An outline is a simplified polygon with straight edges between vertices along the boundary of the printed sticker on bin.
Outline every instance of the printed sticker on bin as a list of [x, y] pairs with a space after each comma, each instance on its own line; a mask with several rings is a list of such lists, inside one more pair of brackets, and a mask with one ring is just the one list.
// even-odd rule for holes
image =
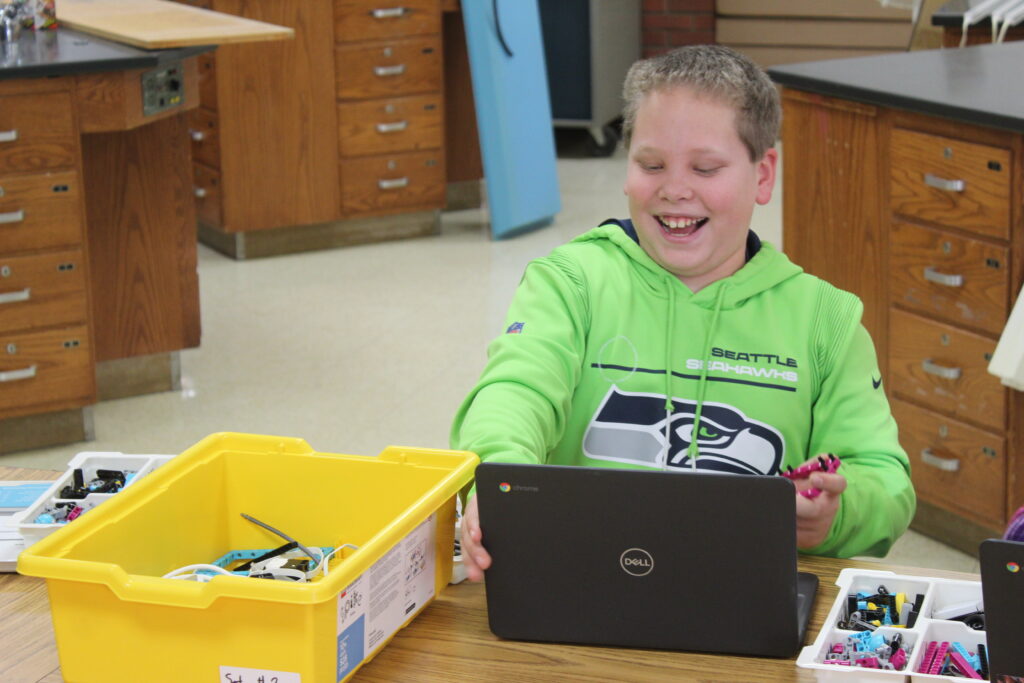
[[350, 584], [338, 597], [338, 626], [337, 630], [338, 666], [337, 679], [341, 680], [372, 655], [396, 633], [398, 629], [434, 596], [434, 559], [436, 532], [436, 515], [430, 515], [427, 519]]

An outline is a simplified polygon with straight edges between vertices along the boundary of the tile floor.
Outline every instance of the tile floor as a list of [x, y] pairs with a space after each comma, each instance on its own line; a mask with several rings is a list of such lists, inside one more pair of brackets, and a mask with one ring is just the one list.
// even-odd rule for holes
[[[104, 402], [95, 407], [96, 441], [0, 456], [0, 465], [62, 469], [78, 451], [120, 451], [126, 453], [178, 453], [211, 432], [232, 431], [303, 437], [317, 450], [371, 455], [391, 444], [446, 448], [450, 419], [484, 364], [486, 344], [496, 333], [525, 264], [605, 218], [628, 215], [622, 188], [624, 165], [622, 150], [609, 159], [588, 159], [578, 152], [578, 141], [568, 132], [559, 134], [558, 173], [564, 208], [550, 227], [506, 241], [490, 241], [483, 209], [448, 213], [437, 237], [238, 262], [200, 246], [199, 263], [203, 334], [200, 348], [181, 352], [182, 390]], [[977, 572], [976, 559], [910, 531], [885, 559], [894, 563]], [[781, 194], [777, 189], [773, 202], [755, 211], [754, 227], [764, 239], [780, 243]]]

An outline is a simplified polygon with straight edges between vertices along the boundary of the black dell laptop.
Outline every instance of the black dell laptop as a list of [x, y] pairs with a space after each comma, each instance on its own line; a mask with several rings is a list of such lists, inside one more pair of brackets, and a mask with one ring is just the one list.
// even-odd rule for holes
[[483, 463], [475, 470], [483, 541], [494, 562], [484, 575], [490, 627], [497, 636], [513, 639], [785, 657], [795, 655], [802, 645], [818, 581], [816, 575], [797, 572], [794, 485], [785, 478], [728, 474], [646, 471], [601, 468]]
[[1006, 540], [990, 539], [980, 543], [979, 554], [983, 596], [985, 608], [985, 623], [990, 679], [999, 683], [1024, 682], [1024, 601], [1024, 543]]

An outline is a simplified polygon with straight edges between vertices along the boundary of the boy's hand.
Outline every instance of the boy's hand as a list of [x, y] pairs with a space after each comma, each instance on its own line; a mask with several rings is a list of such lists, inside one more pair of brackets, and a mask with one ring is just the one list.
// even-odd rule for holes
[[479, 523], [479, 513], [477, 501], [475, 494], [467, 504], [462, 516], [461, 527], [461, 549], [463, 564], [466, 570], [467, 578], [472, 581], [481, 581], [484, 576], [484, 572], [491, 564], [491, 558], [482, 545], [482, 533]]
[[[794, 480], [798, 492], [796, 497], [797, 541], [798, 548], [803, 549], [814, 547], [824, 541], [827, 536], [839, 507], [839, 497], [848, 485], [845, 477], [839, 473], [813, 472], [809, 478]], [[803, 497], [799, 492], [812, 488], [820, 489], [821, 494], [813, 498]]]

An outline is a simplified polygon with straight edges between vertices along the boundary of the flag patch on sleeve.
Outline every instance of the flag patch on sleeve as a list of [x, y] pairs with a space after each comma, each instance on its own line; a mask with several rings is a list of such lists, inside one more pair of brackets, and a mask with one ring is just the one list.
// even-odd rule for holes
[[506, 329], [506, 334], [518, 334], [522, 332], [525, 322], [514, 322]]

